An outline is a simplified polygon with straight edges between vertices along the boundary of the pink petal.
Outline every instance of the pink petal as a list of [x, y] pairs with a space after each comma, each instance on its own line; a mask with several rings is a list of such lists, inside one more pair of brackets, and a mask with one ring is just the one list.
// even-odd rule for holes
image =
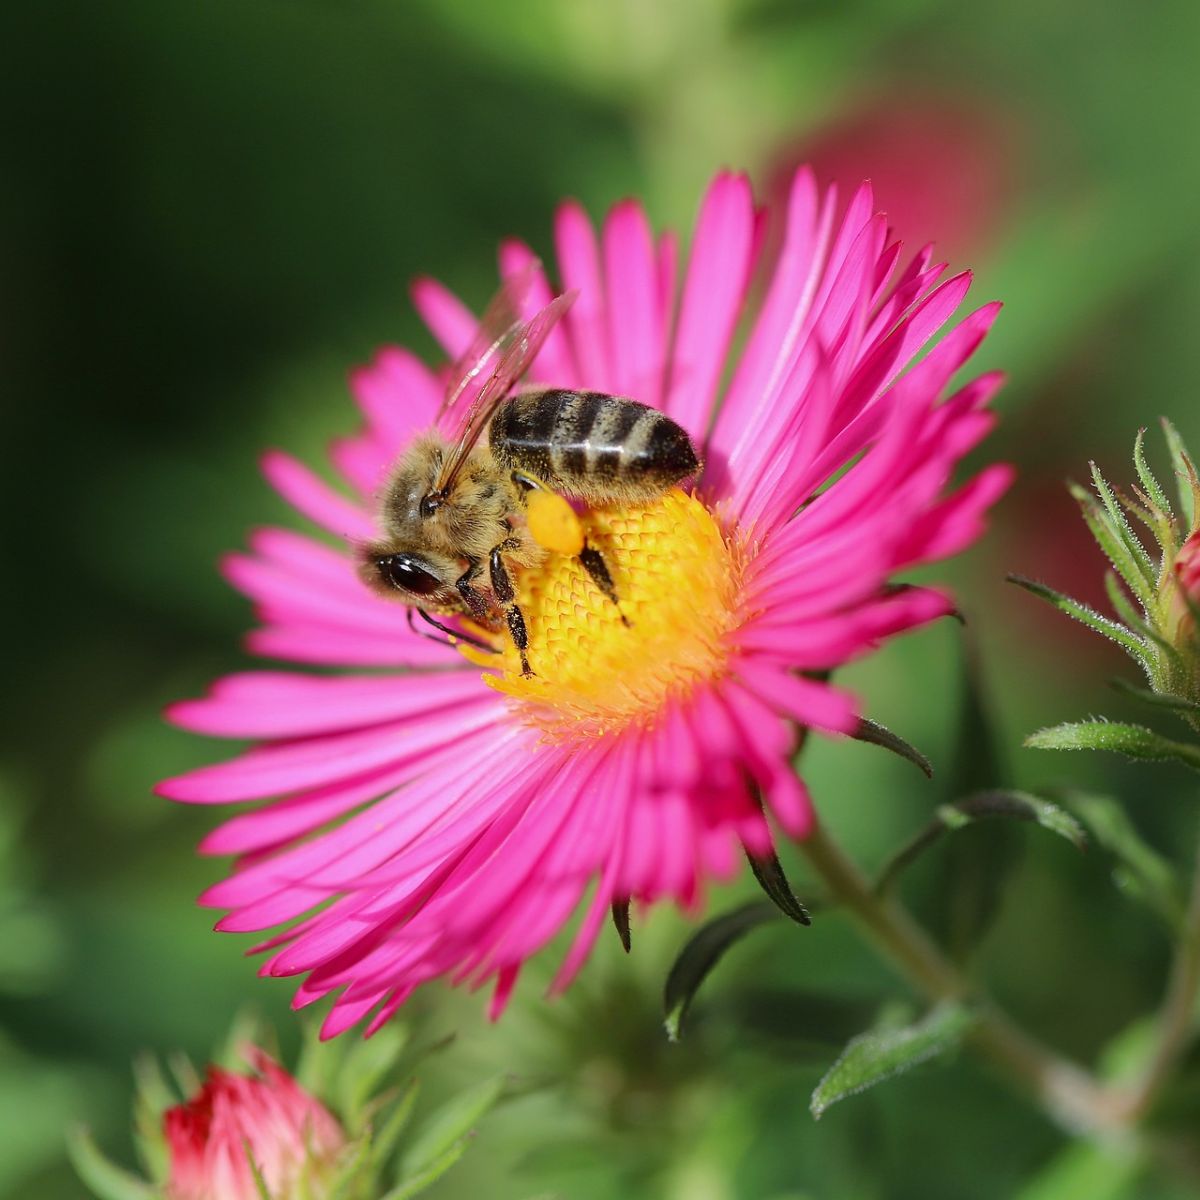
[[423, 277], [413, 282], [411, 289], [412, 300], [418, 312], [449, 358], [453, 360], [465, 351], [476, 331], [478, 320], [457, 296], [435, 280]]
[[689, 261], [672, 353], [673, 365], [665, 410], [699, 442], [705, 438], [728, 347], [742, 310], [753, 264], [755, 218], [749, 181], [744, 177], [725, 173], [717, 176], [702, 204]]
[[264, 474], [273, 487], [302, 514], [335, 535], [351, 540], [364, 540], [374, 537], [375, 524], [359, 505], [337, 493], [291, 456], [273, 450], [262, 457], [261, 466]]
[[657, 265], [651, 231], [644, 212], [635, 201], [625, 201], [611, 209], [603, 230], [603, 256], [609, 311], [610, 343], [612, 347], [613, 384], [619, 393], [657, 407], [661, 402], [665, 349]]
[[576, 289], [579, 293], [565, 320], [580, 379], [590, 389], [612, 392], [615, 388], [605, 313], [605, 298], [595, 233], [587, 215], [576, 202], [567, 202], [558, 209], [555, 222], [555, 241], [557, 257], [565, 290]]

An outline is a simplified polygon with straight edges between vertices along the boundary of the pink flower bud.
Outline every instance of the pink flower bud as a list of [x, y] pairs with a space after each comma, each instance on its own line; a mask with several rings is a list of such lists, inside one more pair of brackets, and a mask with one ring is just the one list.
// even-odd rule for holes
[[1192, 533], [1183, 544], [1175, 560], [1174, 569], [1176, 579], [1183, 592], [1195, 603], [1200, 603], [1200, 531]]
[[170, 1153], [170, 1172], [166, 1190], [168, 1200], [259, 1200], [260, 1193], [251, 1164], [252, 1159], [270, 1195], [285, 1200], [294, 1196], [318, 1197], [324, 1194], [321, 1183], [346, 1142], [336, 1118], [266, 1054], [254, 1047], [248, 1054], [255, 1073], [238, 1074], [210, 1065], [204, 1085], [191, 1100], [164, 1112], [164, 1130]]

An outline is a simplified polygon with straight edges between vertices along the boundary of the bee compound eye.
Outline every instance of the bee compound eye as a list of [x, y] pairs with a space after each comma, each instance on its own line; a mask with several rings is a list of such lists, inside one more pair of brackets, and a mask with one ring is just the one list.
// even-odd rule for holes
[[441, 581], [418, 560], [407, 554], [394, 554], [377, 559], [377, 566], [382, 579], [396, 589], [420, 595], [428, 595], [438, 590], [441, 586]]

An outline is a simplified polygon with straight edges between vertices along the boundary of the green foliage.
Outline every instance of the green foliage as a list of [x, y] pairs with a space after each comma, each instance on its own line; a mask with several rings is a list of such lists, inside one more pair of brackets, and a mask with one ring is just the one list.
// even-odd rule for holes
[[504, 1077], [493, 1077], [455, 1096], [440, 1108], [427, 1116], [421, 1126], [414, 1133], [400, 1160], [400, 1181], [420, 1179], [431, 1182], [462, 1154], [473, 1127], [495, 1104], [504, 1091]]
[[967, 1008], [946, 1003], [935, 1008], [916, 1024], [897, 1028], [891, 1027], [865, 1033], [852, 1040], [815, 1089], [810, 1100], [810, 1111], [817, 1120], [834, 1104], [936, 1057], [950, 1053], [961, 1045], [971, 1026], [972, 1016]]
[[[418, 271], [447, 279], [474, 303], [491, 291], [497, 238], [515, 232], [551, 257], [550, 213], [570, 193], [595, 216], [622, 194], [646, 195], [655, 225], [688, 234], [701, 186], [717, 161], [750, 168], [762, 200], [782, 163], [838, 136], [846, 173], [871, 176], [909, 251], [931, 236], [942, 258], [979, 269], [972, 297], [1007, 302], [980, 362], [1008, 372], [1001, 432], [1021, 474], [986, 543], [962, 560], [953, 588], [983, 638], [999, 713], [1021, 730], [1092, 710], [1099, 666], [1034, 625], [993, 584], [1003, 566], [1035, 571], [1074, 559], [1054, 528], [1052, 500], [1032, 518], [1024, 501], [1095, 453], [1104, 463], [1122, 457], [1124, 433], [1169, 404], [1190, 440], [1200, 430], [1186, 383], [1197, 376], [1196, 157], [1179, 149], [1200, 114], [1194, 64], [1200, 9], [1171, 0], [1156, 21], [1080, 0], [1007, 6], [706, 0], [643, 5], [362, 0], [352, 5], [92, 4], [5, 6], [6, 289], [5, 394], [13, 397], [7, 470], [13, 586], [4, 774], [24, 796], [1, 866], [0, 986], [6, 1034], [22, 1053], [0, 1067], [0, 1163], [0, 1195], [78, 1200], [80, 1185], [62, 1159], [62, 1131], [72, 1113], [86, 1115], [102, 1145], [116, 1147], [128, 1108], [128, 1064], [139, 1048], [180, 1046], [202, 1056], [244, 1002], [264, 1004], [291, 1045], [290, 984], [256, 980], [237, 937], [217, 936], [191, 901], [226, 865], [192, 856], [217, 814], [150, 800], [153, 779], [220, 751], [162, 726], [160, 706], [247, 662], [236, 644], [250, 615], [212, 568], [252, 524], [293, 520], [254, 470], [260, 447], [277, 442], [312, 460], [355, 423], [344, 373], [385, 341], [435, 350], [403, 294]], [[693, 1195], [1008, 1199], [1067, 1143], [979, 1072], [919, 1072], [815, 1127], [794, 1118], [801, 1063], [760, 1053], [715, 1010], [680, 1046], [657, 1045], [661, 975], [683, 933], [674, 913], [647, 915], [633, 959], [603, 943], [570, 994], [547, 1005], [535, 965], [499, 1026], [483, 1022], [475, 996], [435, 991], [432, 1003], [468, 1040], [399, 1089], [395, 1112], [455, 1090], [460, 1054], [483, 1075], [538, 1066], [565, 1090], [498, 1108], [439, 1191], [447, 1199], [528, 1200], [536, 1192], [594, 1200]], [[1025, 1010], [1087, 1054], [1127, 1011], [1153, 1008], [1160, 982], [1139, 926], [1090, 863], [1037, 852], [1023, 859], [1019, 884], [1046, 919], [990, 940], [986, 965]], [[877, 93], [903, 115], [914, 77], [959, 125], [933, 146], [939, 168], [964, 136], [997, 171], [986, 230], [968, 237], [905, 215], [907, 180], [939, 178], [907, 137], [898, 176], [887, 137], [862, 131], [858, 103]], [[821, 810], [866, 862], [874, 862], [934, 806], [920, 777], [880, 756], [822, 744], [805, 767]], [[960, 707], [933, 629], [854, 667], [846, 685], [941, 763]], [[799, 936], [820, 952], [766, 954], [727, 990], [785, 1026], [797, 984], [832, 1011], [855, 1013], [882, 978], [840, 921]], [[1161, 771], [1136, 811], [1154, 845], [1181, 848], [1193, 837], [1186, 785]], [[1016, 755], [1017, 778], [994, 774], [936, 795], [944, 801], [1002, 783], [1038, 788], [1045, 759]], [[1181, 438], [1168, 427], [1174, 463], [1159, 473], [1185, 526], [1193, 508]], [[1117, 759], [1069, 760], [1098, 789], [1136, 788]], [[1000, 822], [943, 844], [941, 855], [991, 847]], [[959, 896], [974, 867], [965, 862], [956, 889], [913, 879], [914, 900]], [[331, 1069], [353, 1034], [313, 1055]], [[716, 890], [716, 911], [754, 893]], [[1175, 1196], [1154, 1178], [1136, 1200]], [[559, 1163], [532, 1177], [534, 1154]], [[565, 1146], [587, 1167], [569, 1174]]]
[[1143, 726], [1103, 720], [1065, 723], [1037, 731], [1026, 738], [1025, 745], [1034, 749], [1065, 750], [1093, 749], [1119, 753], [1133, 759], [1148, 761], [1173, 761], [1200, 771], [1200, 748], [1166, 738]]
[[1118, 1143], [1083, 1142], [1069, 1147], [1060, 1154], [1018, 1193], [1014, 1200], [1145, 1200], [1145, 1169], [1141, 1159], [1129, 1146]]
[[879, 874], [875, 890], [881, 895], [890, 891], [904, 871], [924, 853], [939, 842], [946, 834], [969, 826], [980, 820], [999, 818], [1030, 821], [1064, 838], [1081, 851], [1086, 848], [1087, 839], [1083, 830], [1070, 814], [1051, 802], [1031, 793], [1006, 788], [978, 793], [939, 807], [931, 821], [908, 842], [891, 856]]
[[153, 1200], [159, 1190], [108, 1161], [99, 1151], [88, 1131], [77, 1126], [68, 1132], [67, 1146], [71, 1161], [81, 1180], [99, 1200]]
[[683, 1021], [699, 987], [727, 950], [752, 930], [778, 917], [780, 909], [773, 903], [754, 901], [706, 921], [689, 939], [674, 961], [665, 983], [663, 1001], [667, 1037], [676, 1042], [681, 1034]]
[[1141, 837], [1122, 805], [1112, 797], [1070, 790], [1059, 793], [1058, 797], [1085, 825], [1098, 845], [1114, 857], [1118, 864], [1114, 879], [1124, 892], [1146, 904], [1166, 920], [1172, 929], [1177, 929], [1182, 919], [1185, 906], [1181, 888], [1172, 866]]

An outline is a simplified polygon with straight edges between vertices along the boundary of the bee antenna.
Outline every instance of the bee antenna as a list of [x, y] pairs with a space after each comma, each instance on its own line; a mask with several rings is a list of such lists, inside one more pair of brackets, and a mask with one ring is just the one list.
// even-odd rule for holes
[[424, 518], [431, 518], [445, 501], [446, 497], [444, 490], [439, 489], [426, 494], [420, 502], [420, 515]]

